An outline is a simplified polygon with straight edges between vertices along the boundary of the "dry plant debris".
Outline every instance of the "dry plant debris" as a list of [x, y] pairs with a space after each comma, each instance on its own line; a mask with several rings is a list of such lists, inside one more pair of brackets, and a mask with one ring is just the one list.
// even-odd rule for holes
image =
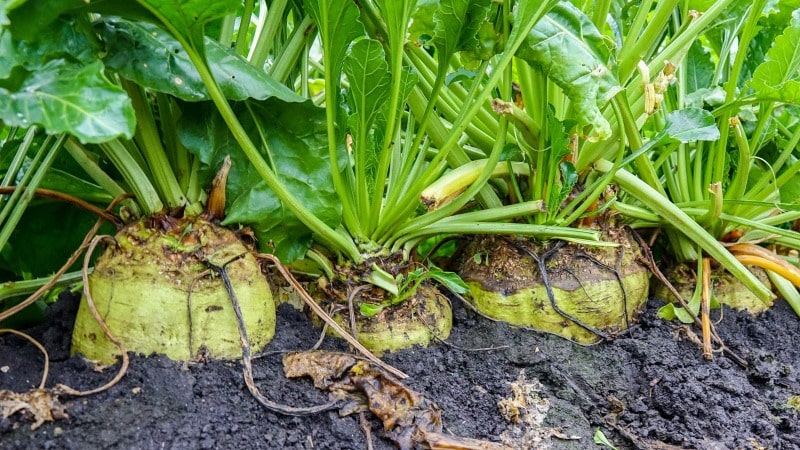
[[521, 370], [517, 379], [510, 386], [511, 396], [500, 400], [497, 404], [501, 415], [510, 422], [510, 426], [500, 435], [500, 440], [510, 448], [517, 449], [545, 449], [550, 447], [552, 437], [568, 440], [575, 439], [575, 437], [566, 435], [555, 429], [542, 426], [547, 416], [550, 406], [549, 401], [540, 395], [543, 386], [537, 379], [526, 380], [525, 371]]
[[341, 401], [339, 412], [342, 416], [369, 410], [383, 422], [385, 433], [402, 450], [418, 448], [472, 450], [485, 450], [506, 449], [507, 447], [494, 443], [445, 435], [441, 433], [442, 428], [441, 411], [438, 406], [421, 394], [409, 389], [393, 377], [366, 361], [360, 360], [349, 354], [323, 351], [309, 351], [287, 354], [283, 360], [285, 376], [289, 378], [308, 376], [313, 379], [315, 387], [329, 391], [333, 400]]
[[61, 404], [56, 394], [47, 389], [34, 389], [24, 393], [18, 393], [6, 390], [0, 390], [0, 416], [5, 419], [19, 412], [23, 415], [33, 415], [34, 422], [31, 426], [31, 430], [35, 430], [46, 422], [68, 418], [64, 405]]

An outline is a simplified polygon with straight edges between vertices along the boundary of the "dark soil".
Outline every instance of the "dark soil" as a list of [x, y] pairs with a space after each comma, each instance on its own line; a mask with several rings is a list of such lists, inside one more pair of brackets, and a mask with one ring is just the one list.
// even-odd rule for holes
[[[494, 441], [516, 442], [519, 448], [598, 449], [592, 438], [598, 428], [619, 448], [800, 449], [800, 411], [789, 406], [791, 397], [800, 395], [800, 320], [783, 301], [757, 319], [727, 309], [717, 331], [733, 350], [750, 364], [745, 369], [720, 354], [706, 362], [696, 344], [675, 324], [655, 318], [659, 301], [651, 301], [631, 335], [591, 347], [581, 347], [560, 338], [511, 327], [481, 318], [454, 301], [455, 326], [448, 342], [426, 349], [413, 349], [386, 356], [384, 360], [411, 375], [405, 384], [435, 401], [442, 409], [445, 433]], [[107, 392], [84, 398], [65, 398], [69, 419], [44, 424], [35, 431], [18, 415], [0, 420], [0, 449], [278, 449], [366, 449], [367, 444], [357, 416], [339, 417], [334, 411], [307, 417], [285, 417], [264, 410], [247, 392], [238, 361], [179, 364], [162, 357], [133, 357], [125, 379]], [[288, 380], [283, 376], [280, 351], [310, 349], [320, 336], [304, 315], [285, 305], [279, 308], [277, 333], [265, 356], [254, 363], [256, 385], [274, 401], [296, 406], [325, 403], [328, 398], [306, 379]], [[28, 331], [48, 349], [51, 359], [49, 386], [62, 382], [77, 389], [95, 388], [112, 378], [115, 367], [99, 373], [80, 357], [69, 357], [70, 334], [77, 301], [66, 298], [51, 307], [49, 323]], [[41, 354], [20, 337], [0, 334], [0, 388], [23, 392], [38, 385], [42, 368]], [[532, 392], [541, 398], [520, 413], [534, 423], [538, 412], [541, 425], [512, 425], [499, 413], [498, 401], [512, 396], [511, 387], [522, 371]], [[381, 437], [380, 424], [372, 419], [374, 449], [394, 449], [393, 443]], [[345, 350], [340, 341], [328, 337], [322, 348]], [[473, 349], [508, 346], [479, 352]]]

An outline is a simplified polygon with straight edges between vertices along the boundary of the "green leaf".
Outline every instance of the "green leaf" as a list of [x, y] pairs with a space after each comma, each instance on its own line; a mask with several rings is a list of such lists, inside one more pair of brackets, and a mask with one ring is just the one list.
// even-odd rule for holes
[[692, 108], [685, 108], [680, 110], [670, 112], [667, 116], [665, 128], [659, 133], [664, 135], [672, 140], [676, 140], [685, 143], [696, 141], [713, 141], [719, 139], [720, 133], [713, 116], [710, 112], [702, 109]]
[[[228, 211], [224, 224], [240, 223], [253, 227], [261, 250], [272, 252], [287, 263], [303, 256], [311, 242], [311, 232], [278, 199], [266, 185], [245, 156], [216, 110], [207, 104], [185, 105], [179, 125], [178, 134], [181, 143], [199, 158], [205, 167], [205, 180], [209, 182], [225, 155], [231, 155], [232, 163], [227, 185]], [[341, 205], [333, 189], [328, 155], [325, 111], [309, 102], [299, 103], [287, 103], [274, 98], [263, 101], [247, 101], [235, 105], [234, 110], [248, 135], [258, 146], [266, 161], [274, 168], [281, 183], [316, 216], [332, 227], [338, 226], [341, 218]]]
[[667, 116], [665, 127], [661, 130], [649, 141], [639, 149], [628, 156], [623, 162], [623, 166], [629, 163], [639, 156], [660, 145], [677, 141], [684, 143], [695, 141], [713, 141], [719, 139], [720, 135], [713, 116], [709, 111], [697, 108], [686, 108], [670, 112]]
[[758, 96], [777, 99], [784, 102], [797, 103], [800, 99], [800, 50], [798, 43], [800, 39], [800, 10], [793, 12], [793, 17], [790, 25], [786, 27], [783, 33], [775, 39], [771, 49], [767, 52], [766, 60], [757, 67], [752, 78], [748, 83]]
[[14, 69], [32, 71], [40, 70], [52, 60], [65, 60], [87, 64], [98, 60], [99, 48], [92, 44], [87, 36], [81, 29], [82, 27], [73, 20], [58, 20], [48, 29], [44, 31], [31, 40], [25, 40], [15, 39], [10, 31], [0, 31], [0, 80], [8, 78]]
[[347, 54], [343, 63], [343, 70], [349, 81], [348, 103], [353, 113], [358, 119], [358, 125], [353, 137], [358, 137], [368, 132], [380, 111], [385, 105], [389, 98], [391, 80], [388, 66], [382, 46], [378, 41], [370, 39], [364, 39], [355, 43]]
[[[106, 67], [147, 88], [172, 95], [187, 101], [209, 100], [209, 96], [199, 74], [179, 42], [163, 28], [147, 22], [134, 22], [116, 18], [108, 18], [98, 27], [100, 36], [106, 44]], [[242, 100], [250, 98], [261, 100], [273, 97], [289, 102], [300, 102], [305, 100], [280, 83], [271, 78], [264, 70], [255, 67], [233, 50], [222, 45], [210, 38], [205, 38], [206, 57], [212, 72], [226, 97], [231, 100]]]
[[[350, 85], [347, 93], [348, 103], [352, 113], [348, 122], [354, 143], [353, 152], [355, 160], [357, 192], [366, 195], [378, 163], [382, 134], [378, 129], [372, 134], [373, 126], [381, 112], [386, 109], [390, 97], [391, 79], [383, 48], [379, 42], [371, 39], [364, 39], [355, 43], [347, 54], [343, 63], [343, 70], [346, 75]], [[362, 197], [361, 201], [366, 201], [366, 197]]]
[[89, 202], [107, 204], [113, 200], [113, 196], [99, 186], [91, 182], [85, 180], [59, 169], [51, 168], [45, 175], [39, 186], [40, 188], [49, 189], [77, 197]]
[[607, 65], [610, 61], [610, 51], [605, 37], [597, 29], [588, 17], [569, 2], [560, 2], [541, 20], [534, 26], [517, 55], [533, 66], [538, 67], [556, 84], [560, 87], [571, 101], [580, 125], [587, 138], [593, 140], [603, 140], [611, 135], [611, 127], [600, 110], [621, 88], [615, 77]]
[[135, 121], [133, 109], [129, 99], [123, 90], [109, 81], [103, 73], [104, 67], [100, 61], [85, 65], [54, 59], [35, 72], [20, 71], [20, 75], [14, 87], [0, 86], [0, 119], [9, 125], [27, 127], [34, 124], [41, 125], [50, 133], [69, 133], [85, 143], [100, 143], [119, 137], [132, 138], [134, 131]]
[[780, 198], [783, 203], [790, 204], [797, 204], [800, 198], [800, 177], [796, 174], [789, 178], [784, 184], [780, 186]]
[[212, 20], [217, 19], [236, 12], [240, 4], [238, 0], [217, 0], [213, 1], [201, 0], [137, 0], [137, 2], [149, 10], [171, 29], [180, 34], [184, 38], [197, 50], [202, 51], [204, 42], [204, 25]]
[[460, 83], [474, 79], [477, 75], [475, 71], [468, 70], [461, 68], [451, 73], [446, 76], [445, 83], [448, 86], [453, 83]]
[[61, 15], [71, 11], [75, 11], [87, 6], [83, 0], [41, 0], [13, 1], [6, 2], [7, 6], [0, 6], [0, 18], [6, 10], [9, 21], [7, 21], [8, 27], [17, 39], [35, 40], [44, 32], [48, 32], [51, 26]]
[[599, 428], [597, 428], [595, 433], [593, 437], [593, 441], [597, 444], [604, 445], [612, 450], [617, 450], [617, 448], [613, 445]]
[[686, 75], [685, 79], [686, 87], [686, 93], [690, 94], [702, 89], [711, 87], [713, 82], [715, 66], [710, 54], [702, 44], [700, 40], [695, 40], [692, 44], [687, 55], [685, 66], [686, 66]]
[[[363, 26], [359, 20], [359, 13], [355, 3], [350, 0], [304, 0], [305, 4], [318, 26], [321, 40], [325, 46], [325, 63], [331, 67], [331, 72], [337, 80], [342, 71], [342, 67], [348, 47], [357, 38], [365, 34]], [[336, 80], [327, 80], [328, 83], [334, 83]]]
[[0, 0], [0, 32], [5, 29], [10, 22], [7, 16], [11, 0]]
[[[50, 275], [59, 269], [80, 244], [85, 235], [97, 220], [96, 216], [64, 203], [37, 201], [28, 206], [20, 222], [23, 226], [16, 227], [7, 244], [0, 253], [0, 269], [6, 270], [18, 276], [41, 277]], [[107, 225], [101, 230], [101, 234], [113, 233], [113, 226]], [[70, 270], [79, 270], [82, 260], [75, 263]]]
[[476, 61], [486, 60], [490, 58], [496, 53], [495, 48], [499, 39], [490, 18], [493, 3], [479, 0], [422, 0], [417, 2], [415, 9], [412, 14], [412, 23], [409, 29], [410, 41], [425, 44], [432, 42], [436, 47], [440, 63], [444, 61], [449, 62], [450, 56], [457, 52], [462, 52], [462, 62], [466, 62], [472, 67]]
[[480, 0], [440, 0], [438, 8], [435, 13], [433, 18], [435, 25], [434, 29], [433, 42], [437, 49], [447, 61], [452, 54], [460, 50], [478, 50], [481, 44], [478, 35], [482, 24], [487, 21], [491, 3]]
[[434, 17], [439, 6], [439, 0], [418, 0], [412, 13], [412, 22], [409, 28], [409, 41], [417, 43], [424, 44], [428, 42], [433, 38], [435, 25]]
[[431, 267], [428, 272], [428, 276], [433, 279], [442, 284], [445, 288], [454, 293], [461, 294], [467, 293], [469, 289], [463, 280], [456, 273], [452, 272], [444, 271], [435, 267]]
[[371, 317], [379, 313], [385, 306], [376, 304], [368, 303], [361, 303], [359, 306], [360, 313], [367, 317]]

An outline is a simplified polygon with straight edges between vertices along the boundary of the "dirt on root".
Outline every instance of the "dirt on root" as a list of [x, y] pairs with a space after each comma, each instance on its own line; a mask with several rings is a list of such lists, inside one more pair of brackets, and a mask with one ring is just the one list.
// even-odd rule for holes
[[[441, 409], [445, 432], [529, 448], [578, 449], [601, 448], [591, 438], [599, 428], [617, 448], [800, 449], [800, 320], [783, 301], [758, 318], [726, 309], [717, 330], [730, 347], [750, 364], [744, 369], [722, 355], [705, 362], [689, 331], [655, 317], [660, 301], [653, 299], [629, 335], [591, 347], [582, 347], [557, 337], [511, 327], [482, 318], [454, 300], [454, 328], [448, 342], [425, 349], [412, 349], [385, 356], [385, 360], [410, 375], [405, 384], [435, 402]], [[247, 392], [238, 361], [179, 364], [162, 357], [133, 356], [128, 374], [111, 390], [85, 398], [63, 398], [69, 419], [46, 423], [32, 432], [31, 422], [16, 415], [0, 419], [0, 449], [368, 449], [357, 415], [340, 418], [335, 411], [306, 417], [286, 417], [266, 411]], [[254, 362], [255, 382], [273, 401], [296, 406], [326, 403], [326, 394], [315, 389], [309, 379], [286, 380], [281, 363], [283, 351], [310, 349], [319, 338], [319, 332], [303, 314], [284, 304], [278, 310], [278, 330], [265, 355]], [[99, 373], [80, 357], [69, 357], [70, 334], [77, 305], [76, 298], [64, 298], [50, 308], [48, 323], [28, 331], [48, 349], [51, 359], [48, 387], [60, 382], [78, 389], [94, 388], [111, 379], [116, 366]], [[43, 360], [37, 349], [19, 337], [0, 334], [0, 389], [25, 391], [39, 385]], [[395, 448], [381, 433], [380, 422], [371, 418], [372, 444], [375, 449]], [[341, 341], [326, 337], [322, 348], [346, 351]]]

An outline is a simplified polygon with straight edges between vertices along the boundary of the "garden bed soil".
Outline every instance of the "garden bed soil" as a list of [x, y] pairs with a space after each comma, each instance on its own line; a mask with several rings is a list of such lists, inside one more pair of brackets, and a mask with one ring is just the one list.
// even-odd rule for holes
[[[384, 360], [410, 375], [405, 384], [434, 401], [443, 411], [444, 433], [513, 444], [519, 448], [583, 449], [600, 448], [591, 438], [599, 428], [617, 448], [800, 449], [800, 414], [797, 403], [800, 389], [800, 320], [783, 301], [758, 318], [726, 309], [717, 330], [730, 348], [750, 364], [745, 369], [718, 353], [712, 361], [703, 360], [700, 349], [681, 326], [656, 318], [659, 300], [652, 300], [630, 334], [592, 347], [581, 347], [558, 337], [511, 327], [479, 317], [456, 300], [453, 304], [455, 325], [447, 345], [441, 343], [426, 349], [412, 349], [385, 356]], [[304, 417], [285, 417], [263, 409], [245, 388], [239, 361], [214, 361], [180, 364], [161, 357], [133, 356], [127, 375], [109, 391], [85, 398], [63, 398], [69, 418], [45, 424], [35, 430], [18, 415], [0, 420], [0, 449], [368, 449], [357, 415], [340, 418], [335, 411]], [[282, 351], [311, 349], [321, 334], [303, 314], [284, 304], [278, 309], [278, 329], [265, 355], [254, 362], [255, 383], [273, 401], [296, 406], [326, 403], [328, 395], [314, 388], [309, 379], [285, 379], [281, 363]], [[49, 322], [28, 331], [48, 349], [51, 360], [48, 387], [60, 382], [77, 389], [92, 389], [110, 380], [118, 366], [97, 373], [83, 358], [69, 355], [70, 337], [77, 304], [76, 298], [63, 298], [49, 309]], [[43, 364], [39, 351], [18, 336], [0, 334], [0, 388], [22, 392], [38, 386]], [[528, 407], [519, 409], [522, 424], [512, 425], [501, 413], [497, 402], [513, 398], [512, 389], [528, 398]], [[372, 418], [372, 443], [375, 449], [395, 449], [392, 442], [382, 437], [380, 422]], [[325, 338], [322, 349], [347, 350], [340, 340]]]

